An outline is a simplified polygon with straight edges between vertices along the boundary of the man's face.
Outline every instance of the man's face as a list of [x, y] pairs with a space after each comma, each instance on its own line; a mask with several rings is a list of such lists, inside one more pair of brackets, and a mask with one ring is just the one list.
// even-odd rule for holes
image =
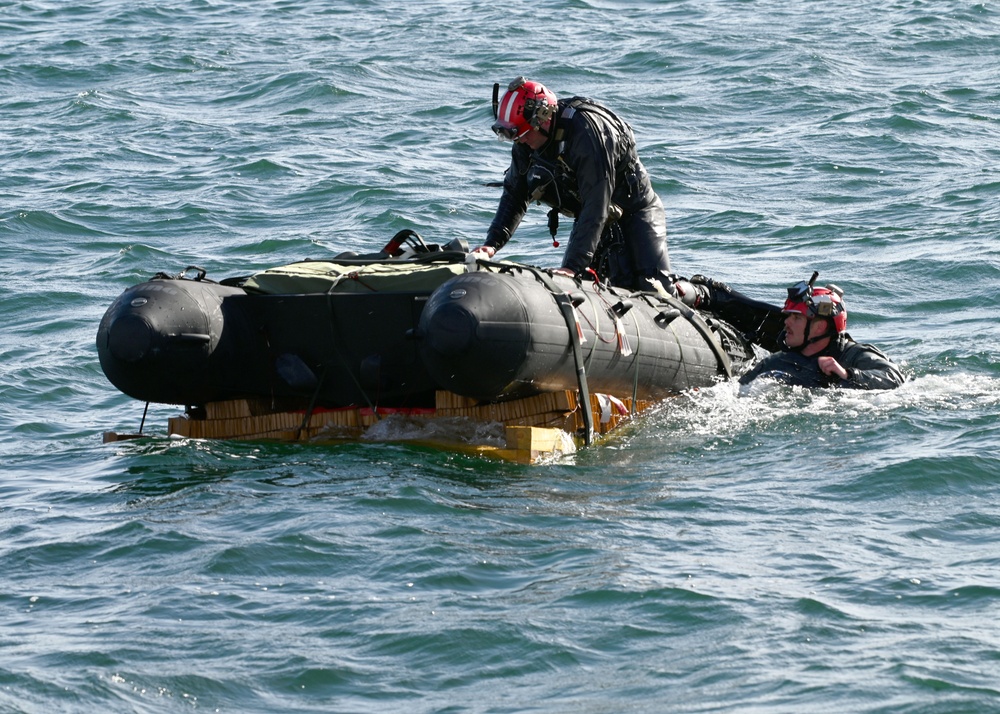
[[[531, 129], [517, 140], [519, 142], [527, 145], [533, 150], [538, 150], [543, 147], [548, 140], [548, 136], [540, 131], [535, 129]], [[542, 125], [542, 129], [547, 131], [551, 125], [551, 120]]]
[[806, 338], [805, 331], [809, 320], [803, 315], [796, 313], [790, 313], [786, 315], [784, 323], [786, 332], [785, 339], [785, 343], [790, 347], [798, 347], [804, 344]]
[[[821, 319], [815, 319], [810, 321], [807, 317], [797, 313], [788, 313], [785, 319], [785, 343], [788, 347], [797, 348], [805, 344], [806, 340], [813, 338], [821, 338], [829, 332], [830, 327], [827, 320]], [[830, 342], [830, 338], [824, 339], [818, 339], [803, 350], [802, 354], [808, 356], [821, 352]]]

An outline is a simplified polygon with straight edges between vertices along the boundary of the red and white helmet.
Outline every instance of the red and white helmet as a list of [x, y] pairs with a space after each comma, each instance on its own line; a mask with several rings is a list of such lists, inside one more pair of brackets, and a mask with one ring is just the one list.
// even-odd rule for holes
[[847, 322], [847, 312], [843, 300], [843, 291], [835, 285], [830, 284], [825, 287], [813, 288], [812, 283], [819, 274], [815, 272], [810, 282], [803, 281], [787, 289], [788, 293], [782, 312], [802, 315], [810, 319], [819, 317], [830, 318], [836, 333], [846, 332]]
[[540, 82], [531, 81], [519, 76], [510, 83], [502, 99], [498, 100], [499, 85], [495, 85], [493, 103], [495, 119], [492, 129], [501, 139], [516, 141], [532, 130], [541, 129], [557, 110], [557, 97]]

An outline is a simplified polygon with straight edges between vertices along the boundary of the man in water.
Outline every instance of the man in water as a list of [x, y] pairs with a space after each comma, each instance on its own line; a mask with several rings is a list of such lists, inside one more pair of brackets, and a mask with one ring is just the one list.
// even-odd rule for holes
[[765, 358], [739, 380], [743, 385], [762, 377], [768, 377], [787, 384], [808, 387], [824, 387], [835, 386], [858, 389], [892, 389], [901, 385], [904, 379], [898, 367], [883, 353], [874, 346], [855, 342], [846, 331], [847, 313], [843, 300], [843, 291], [834, 285], [814, 288], [813, 283], [819, 274], [815, 272], [809, 282], [804, 281], [788, 289], [788, 298], [783, 307], [785, 331], [779, 339], [781, 350]]
[[637, 154], [633, 131], [616, 114], [592, 100], [581, 97], [560, 100], [541, 83], [517, 77], [498, 102], [499, 85], [494, 86], [494, 131], [500, 138], [513, 142], [511, 164], [506, 171], [500, 203], [484, 244], [474, 252], [490, 258], [508, 242], [533, 200], [549, 204], [549, 227], [555, 247], [559, 213], [575, 219], [558, 273], [575, 276], [592, 267], [603, 280], [627, 289], [653, 289], [655, 279], [668, 291], [672, 283], [667, 248], [664, 209]]

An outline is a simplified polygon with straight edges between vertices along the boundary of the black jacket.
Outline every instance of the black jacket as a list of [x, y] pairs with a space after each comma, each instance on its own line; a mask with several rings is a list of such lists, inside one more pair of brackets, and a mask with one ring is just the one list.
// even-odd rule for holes
[[578, 273], [589, 267], [610, 223], [618, 219], [625, 243], [641, 244], [629, 246], [633, 271], [640, 275], [655, 275], [659, 270], [669, 271], [666, 247], [666, 231], [662, 205], [637, 154], [634, 136], [630, 127], [609, 110], [589, 100], [578, 97], [560, 101], [551, 132], [552, 137], [538, 152], [519, 142], [513, 146], [511, 163], [505, 175], [499, 207], [487, 235], [486, 245], [499, 249], [506, 244], [524, 216], [530, 202], [543, 201], [574, 220], [562, 266]]
[[[856, 343], [847, 333], [843, 333], [820, 353], [807, 357], [795, 352], [785, 351], [772, 354], [765, 358], [740, 378], [740, 384], [747, 384], [760, 377], [768, 377], [787, 384], [808, 387], [838, 387], [870, 390], [877, 389], [892, 389], [902, 385], [904, 378], [899, 369], [886, 355], [872, 345]], [[826, 375], [819, 369], [818, 358], [825, 355], [832, 356], [848, 371], [848, 378], [843, 380], [836, 377]]]

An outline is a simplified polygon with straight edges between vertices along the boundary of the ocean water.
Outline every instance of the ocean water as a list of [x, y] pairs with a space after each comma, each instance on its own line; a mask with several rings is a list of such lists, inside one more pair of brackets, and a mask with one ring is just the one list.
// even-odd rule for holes
[[[834, 3], [550, 0], [527, 4], [315, 0], [76, 2], [0, 0], [0, 644], [0, 712], [1000, 712], [1000, 304], [1000, 88], [1000, 6], [949, 0]], [[772, 302], [814, 270], [846, 289], [852, 335], [879, 345], [903, 366], [908, 383], [886, 394], [720, 385], [674, 398], [593, 448], [538, 467], [505, 465], [384, 440], [334, 446], [198, 442], [166, 437], [174, 407], [151, 405], [142, 440], [104, 445], [102, 431], [136, 431], [144, 406], [118, 393], [102, 376], [93, 342], [101, 315], [124, 287], [196, 264], [217, 279], [300, 259], [377, 248], [402, 227], [442, 243], [459, 236], [478, 246], [492, 217], [508, 152], [489, 131], [491, 87], [518, 74], [540, 79], [559, 95], [588, 94], [617, 110], [635, 129], [642, 157], [667, 208], [674, 270], [710, 275]], [[559, 261], [537, 208], [502, 254], [548, 267]]]

